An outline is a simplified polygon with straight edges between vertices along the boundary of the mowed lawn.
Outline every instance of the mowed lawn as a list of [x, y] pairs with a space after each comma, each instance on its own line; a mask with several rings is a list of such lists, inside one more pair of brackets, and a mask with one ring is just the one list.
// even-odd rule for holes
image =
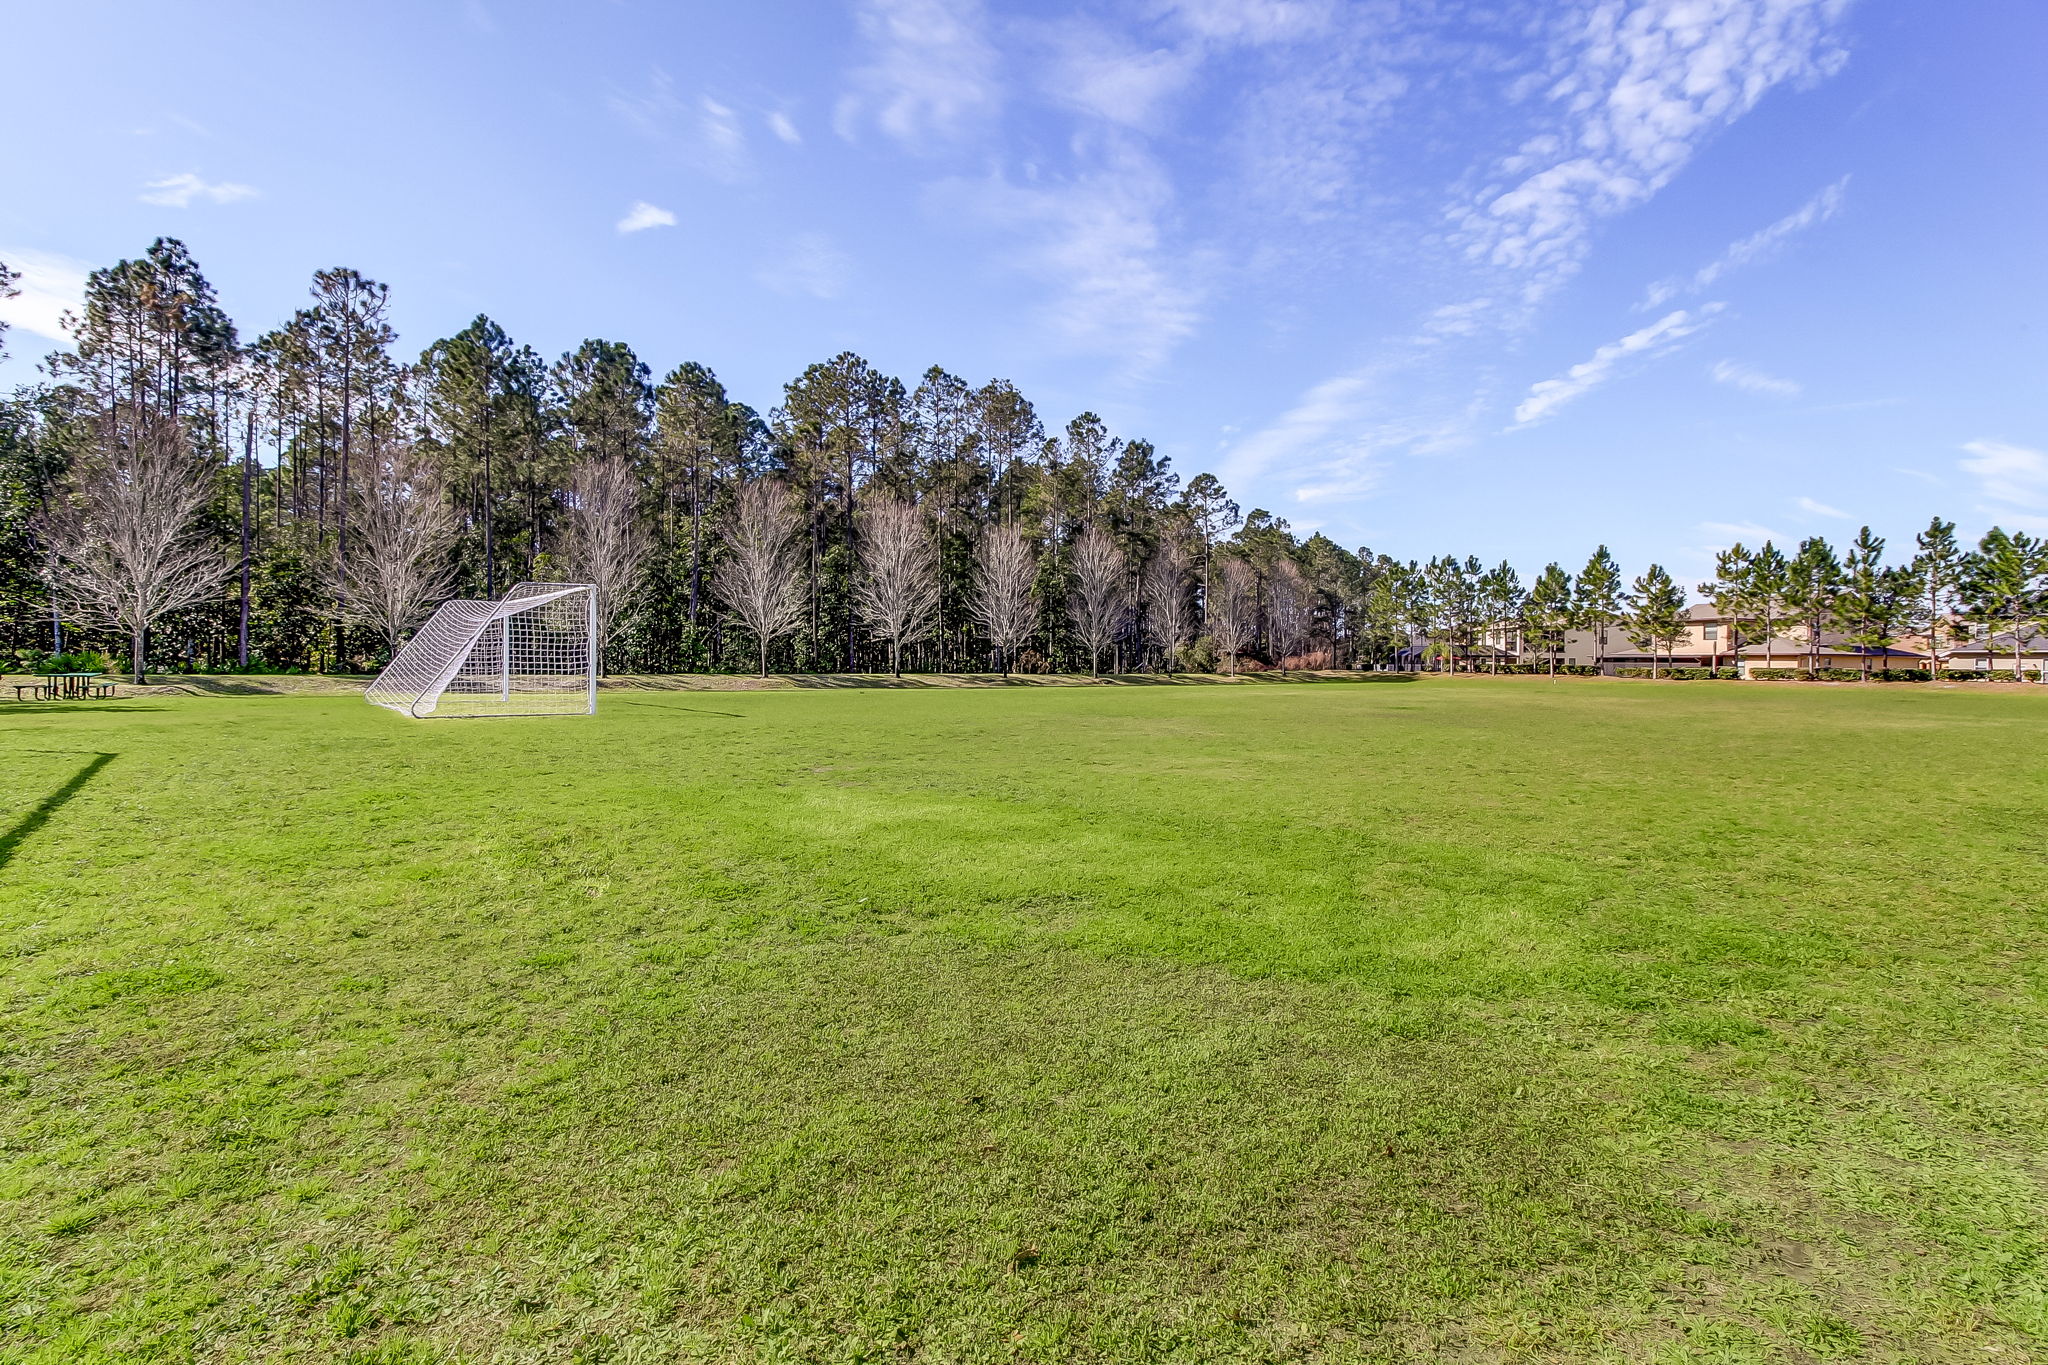
[[995, 690], [604, 693], [597, 718], [412, 722], [347, 698], [183, 698], [0, 707], [0, 1356], [9, 1361], [720, 1361], [2023, 1360], [2048, 1354], [2048, 696], [1935, 688], [1440, 680]]

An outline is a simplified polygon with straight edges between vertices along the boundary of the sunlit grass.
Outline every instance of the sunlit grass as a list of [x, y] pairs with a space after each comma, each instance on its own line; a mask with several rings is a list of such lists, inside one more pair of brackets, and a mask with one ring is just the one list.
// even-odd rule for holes
[[606, 694], [596, 719], [414, 723], [343, 698], [181, 698], [0, 708], [0, 1357], [33, 1360], [735, 1360], [2014, 1359], [2048, 1348], [2048, 1089], [2042, 926], [2048, 701], [2017, 694], [1463, 679], [1248, 687]]

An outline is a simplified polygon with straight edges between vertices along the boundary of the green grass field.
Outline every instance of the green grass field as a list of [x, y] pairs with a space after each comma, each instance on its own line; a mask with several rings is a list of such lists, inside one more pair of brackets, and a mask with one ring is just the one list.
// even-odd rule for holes
[[606, 693], [598, 718], [414, 723], [347, 698], [166, 698], [0, 707], [0, 1356], [47, 1365], [100, 1361], [2019, 1361], [2048, 1353], [2048, 1023], [2042, 906], [2048, 895], [2048, 697], [1953, 690], [1441, 680], [1192, 687]]

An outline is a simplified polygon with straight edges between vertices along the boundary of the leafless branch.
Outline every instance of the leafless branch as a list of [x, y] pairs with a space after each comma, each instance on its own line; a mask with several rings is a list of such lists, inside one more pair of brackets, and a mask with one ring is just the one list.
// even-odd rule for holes
[[795, 630], [804, 618], [805, 598], [803, 587], [804, 550], [797, 537], [801, 526], [800, 512], [785, 484], [763, 479], [741, 486], [724, 539], [726, 555], [714, 571], [713, 585], [720, 598], [736, 613], [758, 641], [761, 676], [766, 676], [770, 642]]
[[1207, 627], [1218, 651], [1228, 661], [1228, 671], [1235, 676], [1239, 656], [1245, 651], [1253, 638], [1256, 616], [1256, 591], [1252, 570], [1242, 560], [1221, 559], [1212, 580], [1207, 613]]
[[1176, 653], [1188, 638], [1192, 622], [1192, 609], [1189, 554], [1180, 543], [1169, 540], [1160, 545], [1145, 566], [1142, 584], [1146, 612], [1145, 632], [1161, 651], [1165, 669], [1171, 673]]
[[936, 623], [939, 591], [937, 558], [933, 539], [918, 508], [907, 502], [888, 499], [870, 502], [860, 513], [860, 575], [855, 587], [855, 604], [863, 619], [890, 642], [891, 672], [900, 674], [902, 647], [925, 637]]
[[1099, 673], [1100, 653], [1114, 642], [1131, 610], [1128, 563], [1113, 537], [1099, 525], [1089, 524], [1074, 541], [1075, 590], [1069, 601], [1069, 610], [1076, 632], [1091, 651], [1091, 673]]
[[453, 589], [454, 567], [450, 553], [460, 531], [460, 522], [431, 463], [408, 443], [379, 438], [367, 452], [366, 468], [352, 485], [347, 512], [354, 542], [352, 555], [335, 570], [344, 619], [377, 630], [395, 655], [404, 637]]
[[572, 573], [595, 588], [600, 644], [609, 644], [622, 629], [650, 546], [640, 514], [639, 488], [633, 470], [623, 459], [596, 455], [579, 461], [572, 473], [565, 551]]
[[215, 467], [193, 452], [176, 422], [155, 420], [103, 441], [79, 461], [68, 497], [57, 500], [43, 523], [44, 537], [52, 550], [51, 588], [68, 615], [129, 633], [134, 681], [143, 681], [147, 629], [163, 616], [208, 599], [234, 571], [218, 544], [202, 532], [200, 519], [215, 490]]
[[1035, 573], [1035, 559], [1029, 541], [1014, 524], [987, 527], [976, 549], [971, 607], [974, 618], [997, 650], [1005, 674], [1013, 667], [1017, 651], [1028, 641], [1036, 625], [1032, 590]]

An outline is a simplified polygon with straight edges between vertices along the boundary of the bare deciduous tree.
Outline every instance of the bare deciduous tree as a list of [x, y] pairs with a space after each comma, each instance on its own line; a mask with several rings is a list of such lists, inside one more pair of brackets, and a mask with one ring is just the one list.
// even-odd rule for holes
[[1190, 556], [1179, 542], [1169, 540], [1160, 545], [1145, 566], [1142, 584], [1146, 612], [1145, 632], [1160, 649], [1166, 672], [1172, 672], [1175, 655], [1188, 638], [1193, 616], [1190, 576]]
[[368, 467], [350, 490], [346, 521], [354, 536], [354, 553], [345, 561], [338, 558], [333, 576], [346, 620], [378, 631], [395, 656], [402, 640], [453, 587], [454, 566], [450, 552], [458, 536], [461, 523], [432, 464], [409, 444], [379, 438], [366, 453]]
[[57, 501], [41, 525], [52, 554], [51, 585], [66, 614], [129, 633], [133, 681], [144, 681], [147, 630], [162, 616], [205, 600], [234, 572], [217, 541], [202, 532], [199, 519], [215, 491], [215, 468], [193, 453], [177, 422], [154, 419], [107, 438], [79, 462], [69, 496]]
[[714, 570], [713, 586], [720, 597], [758, 639], [760, 675], [766, 677], [769, 648], [773, 640], [794, 631], [804, 620], [806, 600], [802, 575], [805, 564], [804, 548], [798, 539], [802, 518], [787, 486], [764, 478], [741, 486], [725, 535], [726, 556]]
[[1127, 560], [1111, 535], [1100, 526], [1091, 523], [1074, 539], [1073, 552], [1075, 588], [1068, 605], [1075, 630], [1091, 651], [1091, 675], [1099, 675], [1099, 654], [1114, 642], [1130, 613], [1131, 601]]
[[1307, 643], [1313, 610], [1312, 588], [1294, 560], [1283, 557], [1276, 561], [1268, 583], [1268, 627], [1275, 660], [1284, 673], [1288, 658]]
[[861, 572], [855, 587], [855, 604], [862, 618], [890, 642], [891, 674], [900, 676], [902, 647], [925, 637], [936, 623], [939, 591], [937, 558], [934, 542], [920, 510], [911, 503], [895, 500], [871, 501], [859, 514]]
[[570, 513], [565, 549], [571, 571], [595, 588], [600, 645], [608, 645], [621, 630], [650, 546], [640, 514], [639, 485], [629, 464], [617, 457], [593, 456], [580, 461], [571, 474]]
[[1240, 559], [1222, 559], [1212, 578], [1207, 617], [1208, 629], [1219, 653], [1227, 659], [1230, 675], [1235, 676], [1239, 657], [1252, 642], [1256, 618], [1256, 583], [1252, 569]]
[[1018, 650], [1029, 639], [1036, 623], [1032, 589], [1037, 567], [1030, 543], [1018, 528], [1008, 524], [988, 527], [977, 546], [973, 575], [972, 614], [997, 651], [1004, 675], [1013, 667]]

